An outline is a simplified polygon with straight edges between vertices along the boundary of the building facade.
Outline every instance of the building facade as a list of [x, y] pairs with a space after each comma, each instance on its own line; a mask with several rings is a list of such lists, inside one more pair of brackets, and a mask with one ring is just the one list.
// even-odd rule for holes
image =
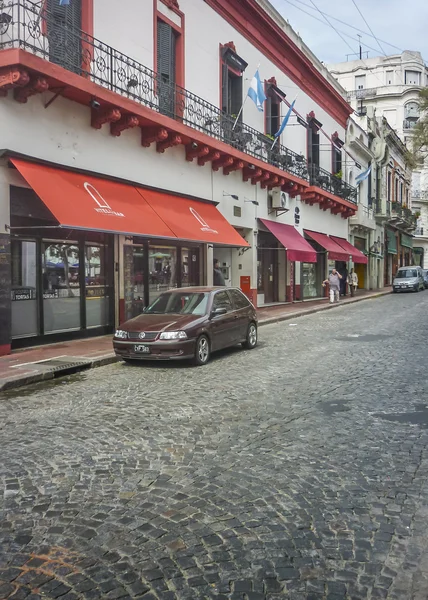
[[[114, 0], [72, 0], [67, 7], [55, 0], [34, 4], [28, 0], [12, 0], [0, 8], [0, 110], [3, 152], [0, 161], [0, 310], [1, 352], [7, 352], [14, 346], [112, 331], [119, 323], [140, 313], [161, 291], [173, 287], [213, 283], [213, 259], [219, 259], [227, 285], [240, 286], [256, 305], [322, 296], [321, 282], [336, 260], [350, 261], [361, 254], [348, 243], [348, 220], [357, 212], [356, 189], [343, 177], [343, 147], [348, 116], [352, 111], [341, 88], [276, 11], [263, 0], [131, 0], [118, 9]], [[263, 113], [247, 96], [248, 86], [258, 67], [266, 97]], [[274, 135], [297, 94], [293, 114], [277, 142]]]

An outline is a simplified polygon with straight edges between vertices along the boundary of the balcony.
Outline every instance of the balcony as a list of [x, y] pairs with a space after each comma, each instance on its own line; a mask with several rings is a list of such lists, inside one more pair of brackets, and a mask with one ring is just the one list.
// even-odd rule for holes
[[428, 190], [412, 190], [411, 193], [411, 197], [416, 200], [420, 202], [428, 202]]
[[[155, 141], [160, 152], [173, 145], [185, 144], [187, 160], [198, 159], [198, 165], [210, 161], [227, 174], [234, 170], [243, 169], [244, 179], [268, 187], [287, 185], [298, 194], [310, 185], [316, 185], [351, 204], [342, 206], [349, 215], [355, 213], [356, 189], [321, 169], [310, 175], [305, 157], [278, 143], [272, 148], [273, 139], [241, 122], [235, 123], [234, 117], [224, 113], [217, 107], [182, 87], [163, 81], [154, 71], [77, 28], [62, 23], [57, 16], [44, 9], [28, 0], [11, 0], [6, 4], [2, 3], [0, 11], [0, 50], [20, 49], [38, 58], [31, 61], [26, 59], [24, 75], [18, 82], [12, 83], [13, 74], [5, 73], [0, 95], [13, 86], [16, 100], [26, 102], [28, 96], [50, 89], [53, 93], [90, 105], [92, 84], [112, 92], [102, 95], [98, 88], [97, 99], [103, 100], [99, 113], [92, 112], [93, 127], [99, 128], [109, 122], [113, 135], [119, 135], [123, 129], [139, 125], [142, 130], [142, 145], [148, 146]], [[238, 151], [226, 156], [222, 145], [214, 145], [199, 133]], [[56, 74], [52, 78], [47, 70], [42, 67], [39, 59], [56, 66], [50, 70]], [[151, 110], [138, 113], [134, 103]], [[69, 73], [65, 78], [57, 67], [64, 69]], [[111, 93], [121, 96], [124, 100], [120, 101]]]
[[359, 205], [358, 212], [352, 217], [350, 219], [349, 223], [356, 228], [360, 228], [364, 230], [376, 230], [376, 223], [375, 218], [374, 209], [365, 205]]
[[409, 130], [413, 129], [416, 125], [418, 121], [418, 119], [414, 119], [408, 118], [403, 120], [403, 129], [405, 130]]
[[391, 202], [391, 213], [390, 220], [395, 224], [402, 227], [404, 229], [413, 231], [416, 226], [417, 221], [416, 217], [410, 209], [397, 202]]
[[361, 89], [353, 90], [347, 93], [348, 102], [349, 100], [355, 99], [362, 100], [366, 98], [376, 96], [377, 94], [377, 88], [369, 88], [365, 89]]
[[316, 186], [329, 193], [347, 200], [353, 203], [357, 203], [357, 189], [354, 187], [348, 184], [339, 177], [330, 173], [327, 171], [316, 165], [309, 165], [309, 180], [311, 185]]

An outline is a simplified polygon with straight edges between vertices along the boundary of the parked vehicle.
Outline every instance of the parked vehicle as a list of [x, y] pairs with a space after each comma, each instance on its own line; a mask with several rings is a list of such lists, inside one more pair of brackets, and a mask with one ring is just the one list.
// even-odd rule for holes
[[256, 310], [239, 288], [193, 287], [170, 290], [161, 294], [146, 308], [142, 314], [122, 324], [114, 334], [113, 345], [116, 355], [127, 362], [142, 360], [163, 360], [192, 359], [196, 365], [203, 365], [207, 363], [212, 352], [241, 343], [245, 349], [252, 349], [257, 345], [258, 337]]
[[418, 292], [425, 289], [425, 286], [422, 267], [410, 266], [405, 266], [399, 268], [393, 281], [393, 293], [404, 291], [413, 291]]
[[423, 270], [424, 286], [426, 290], [428, 287], [428, 270]]

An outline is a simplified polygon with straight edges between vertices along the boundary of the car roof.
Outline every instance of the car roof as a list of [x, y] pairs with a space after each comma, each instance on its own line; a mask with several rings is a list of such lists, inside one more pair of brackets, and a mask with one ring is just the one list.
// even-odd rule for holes
[[184, 287], [167, 290], [163, 293], [207, 293], [228, 289], [229, 290], [233, 289], [242, 292], [239, 288], [234, 287], [218, 286], [202, 286], [196, 287]]

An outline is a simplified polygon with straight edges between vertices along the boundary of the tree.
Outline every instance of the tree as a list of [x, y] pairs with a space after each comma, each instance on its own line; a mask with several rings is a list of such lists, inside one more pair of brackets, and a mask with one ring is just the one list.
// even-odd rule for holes
[[412, 131], [412, 151], [408, 153], [406, 160], [407, 164], [410, 168], [415, 169], [423, 163], [428, 156], [428, 88], [424, 88], [420, 93], [419, 101], [420, 113], [420, 117]]

